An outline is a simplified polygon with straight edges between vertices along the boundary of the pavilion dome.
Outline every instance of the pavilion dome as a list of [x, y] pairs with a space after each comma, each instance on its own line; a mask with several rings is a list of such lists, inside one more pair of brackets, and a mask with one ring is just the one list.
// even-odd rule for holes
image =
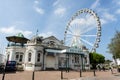
[[16, 33], [16, 37], [19, 37], [24, 38], [24, 35], [22, 33], [18, 33], [17, 35]]

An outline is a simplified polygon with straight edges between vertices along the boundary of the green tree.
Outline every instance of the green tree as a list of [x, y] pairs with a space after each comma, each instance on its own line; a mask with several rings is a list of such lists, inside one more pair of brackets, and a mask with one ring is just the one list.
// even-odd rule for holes
[[105, 61], [105, 57], [102, 55], [95, 52], [91, 53], [89, 55], [90, 60], [90, 64], [91, 64], [93, 69], [95, 69], [97, 64], [104, 63]]
[[116, 31], [116, 32], [115, 36], [111, 39], [111, 41], [108, 45], [109, 52], [108, 50], [108, 52], [112, 54], [114, 59], [116, 58], [120, 58], [120, 32]]

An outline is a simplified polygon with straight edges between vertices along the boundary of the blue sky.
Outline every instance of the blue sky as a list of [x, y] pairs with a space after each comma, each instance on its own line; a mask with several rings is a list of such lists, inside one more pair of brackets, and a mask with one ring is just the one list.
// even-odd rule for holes
[[20, 32], [22, 32], [23, 33], [25, 37], [29, 38], [29, 39], [36, 34], [37, 28], [39, 31], [39, 35], [48, 36], [53, 35], [57, 37], [58, 39], [63, 40], [64, 38], [64, 32], [67, 24], [69, 20], [72, 16], [75, 13], [79, 10], [85, 8], [89, 8], [93, 10], [97, 13], [100, 18], [102, 25], [102, 33], [100, 45], [98, 49], [97, 48], [97, 52], [103, 54], [106, 58], [107, 59], [112, 59], [111, 55], [106, 52], [108, 51], [107, 48], [109, 42], [110, 44], [110, 39], [114, 36], [115, 32], [115, 30], [119, 30], [120, 32], [120, 22], [119, 24], [120, 16], [120, 0], [0, 0], [0, 46], [1, 52], [5, 52], [3, 51], [6, 46], [8, 41], [4, 37], [14, 35]]

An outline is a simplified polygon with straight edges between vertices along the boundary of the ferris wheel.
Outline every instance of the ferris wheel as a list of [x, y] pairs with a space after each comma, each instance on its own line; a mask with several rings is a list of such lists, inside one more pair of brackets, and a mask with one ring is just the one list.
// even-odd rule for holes
[[93, 52], [97, 50], [95, 49], [99, 47], [100, 38], [101, 34], [101, 24], [99, 18], [95, 12], [93, 10], [89, 9], [82, 9], [75, 13], [69, 21], [66, 27], [64, 35], [64, 44], [67, 46], [71, 47], [75, 46], [81, 48], [84, 46], [85, 47], [91, 52]]

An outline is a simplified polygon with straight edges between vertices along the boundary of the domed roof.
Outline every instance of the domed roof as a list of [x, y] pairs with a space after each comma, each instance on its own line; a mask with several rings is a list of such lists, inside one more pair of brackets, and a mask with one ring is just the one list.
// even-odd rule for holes
[[16, 37], [19, 37], [24, 38], [24, 35], [22, 33], [18, 33], [17, 35], [16, 33]]

